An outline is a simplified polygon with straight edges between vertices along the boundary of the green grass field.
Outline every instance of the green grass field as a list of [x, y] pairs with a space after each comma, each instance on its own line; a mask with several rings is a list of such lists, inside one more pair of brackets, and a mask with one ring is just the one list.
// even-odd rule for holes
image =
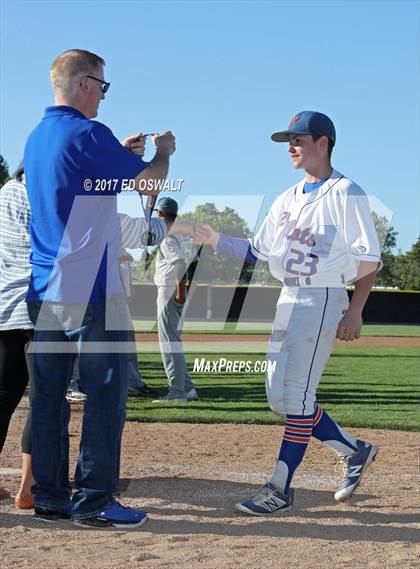
[[[214, 333], [247, 334], [253, 334], [258, 333], [265, 334], [269, 334], [271, 330], [271, 324], [263, 322], [240, 322], [236, 325], [233, 323], [224, 324], [223, 322], [207, 321], [186, 321], [184, 324], [184, 332], [192, 332], [214, 334]], [[380, 336], [387, 337], [391, 336], [400, 337], [420, 337], [420, 325], [370, 324], [365, 324], [362, 330], [362, 336]], [[156, 331], [156, 325], [155, 321], [149, 320], [134, 320], [134, 327], [137, 332], [147, 332]]]
[[[420, 429], [420, 367], [419, 350], [415, 347], [405, 347], [337, 346], [328, 363], [318, 393], [318, 401], [342, 426], [351, 426], [396, 429], [411, 431]], [[197, 386], [200, 396], [199, 402], [154, 404], [149, 400], [128, 399], [128, 419], [146, 422], [179, 422], [277, 424], [281, 421], [268, 407], [266, 400], [263, 374], [245, 373], [193, 373], [192, 377]], [[159, 354], [142, 354], [140, 364], [146, 383], [164, 394], [167, 389], [166, 379]], [[264, 355], [254, 354], [230, 354], [225, 357], [230, 360], [264, 360]], [[189, 354], [187, 360], [191, 371], [195, 355]], [[209, 360], [219, 359], [224, 354], [208, 354]]]

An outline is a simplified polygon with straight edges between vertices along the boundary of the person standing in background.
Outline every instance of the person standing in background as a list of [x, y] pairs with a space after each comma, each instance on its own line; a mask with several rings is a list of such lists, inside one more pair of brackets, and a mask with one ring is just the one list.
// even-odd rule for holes
[[[180, 325], [183, 310], [186, 300], [186, 282], [187, 264], [182, 246], [182, 238], [176, 235], [168, 235], [158, 248], [156, 260], [154, 281], [158, 288], [157, 307], [158, 334], [162, 359], [168, 381], [168, 395], [153, 401], [157, 403], [172, 401], [190, 401], [198, 399], [198, 394], [189, 373], [183, 350]], [[174, 199], [165, 197], [160, 199], [157, 204], [157, 216], [165, 221], [169, 231], [176, 219], [178, 211], [178, 204]]]
[[[124, 232], [127, 236], [130, 220], [134, 219], [124, 214], [118, 214], [120, 223], [122, 243], [119, 259], [121, 280], [128, 300], [132, 293], [132, 278], [131, 265], [133, 258], [125, 248], [129, 246], [124, 238]], [[156, 391], [145, 384], [137, 359], [137, 350], [135, 349], [128, 354], [128, 396], [133, 397], [149, 397], [157, 395]], [[135, 333], [134, 329], [129, 331], [129, 342], [132, 342], [134, 347], [136, 346]], [[143, 236], [143, 232], [135, 230], [132, 234], [134, 238]], [[136, 241], [133, 241], [130, 248], [135, 248]], [[157, 245], [161, 242], [152, 241], [151, 245]], [[138, 242], [139, 247], [143, 246], [143, 242]], [[156, 218], [151, 220], [151, 224], [155, 223]]]
[[[29, 232], [30, 210], [24, 180], [23, 166], [19, 166], [14, 178], [6, 183], [0, 190], [0, 349], [0, 454], [2, 450], [7, 434], [11, 417], [25, 392], [32, 369], [31, 355], [28, 350], [33, 336], [33, 325], [29, 317], [25, 300], [31, 269], [29, 262], [30, 250]], [[33, 480], [29, 470], [28, 476], [24, 477], [15, 501], [18, 506], [27, 504], [29, 495], [29, 507], [33, 505], [30, 490]], [[24, 429], [22, 443], [23, 462], [30, 461], [30, 434]], [[10, 502], [10, 494], [0, 487], [0, 504]]]

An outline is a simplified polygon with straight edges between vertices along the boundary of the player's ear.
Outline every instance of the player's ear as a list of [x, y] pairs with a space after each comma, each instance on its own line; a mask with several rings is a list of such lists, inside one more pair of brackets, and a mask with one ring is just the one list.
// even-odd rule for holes
[[319, 140], [319, 147], [322, 152], [327, 151], [328, 151], [328, 137], [324, 136], [321, 136]]

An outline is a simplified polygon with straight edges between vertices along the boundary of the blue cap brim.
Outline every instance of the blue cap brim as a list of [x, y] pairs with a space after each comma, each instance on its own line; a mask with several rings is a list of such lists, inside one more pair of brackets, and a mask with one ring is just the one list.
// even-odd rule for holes
[[271, 135], [271, 140], [275, 142], [288, 142], [289, 140], [289, 135], [293, 134], [294, 135], [302, 135], [309, 134], [306, 132], [301, 132], [291, 131], [290, 130], [286, 131], [276, 132]]

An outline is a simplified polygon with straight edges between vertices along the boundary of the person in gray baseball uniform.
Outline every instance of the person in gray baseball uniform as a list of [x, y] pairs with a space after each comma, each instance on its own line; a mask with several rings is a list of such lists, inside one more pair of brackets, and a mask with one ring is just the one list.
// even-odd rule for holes
[[[156, 391], [148, 386], [144, 381], [140, 368], [138, 366], [136, 349], [128, 354], [128, 396], [133, 397], [152, 397], [157, 395]], [[123, 245], [120, 252], [119, 261], [120, 275], [124, 290], [128, 299], [132, 293], [132, 282], [131, 265], [133, 258]], [[129, 216], [119, 214], [119, 218], [121, 231], [126, 231], [129, 226]], [[129, 337], [128, 341], [135, 345], [135, 336], [134, 329], [128, 331]], [[152, 240], [154, 237], [153, 232], [151, 234]]]
[[[156, 260], [154, 281], [158, 288], [157, 305], [157, 315], [159, 342], [163, 363], [168, 380], [168, 394], [153, 402], [182, 401], [198, 400], [198, 395], [190, 376], [183, 351], [180, 322], [183, 309], [186, 299], [186, 274], [188, 265], [182, 245], [184, 237], [173, 234], [166, 237], [159, 246]], [[176, 201], [168, 197], [164, 197], [157, 202], [157, 216], [165, 221], [168, 231], [176, 219], [178, 211], [178, 205]]]

